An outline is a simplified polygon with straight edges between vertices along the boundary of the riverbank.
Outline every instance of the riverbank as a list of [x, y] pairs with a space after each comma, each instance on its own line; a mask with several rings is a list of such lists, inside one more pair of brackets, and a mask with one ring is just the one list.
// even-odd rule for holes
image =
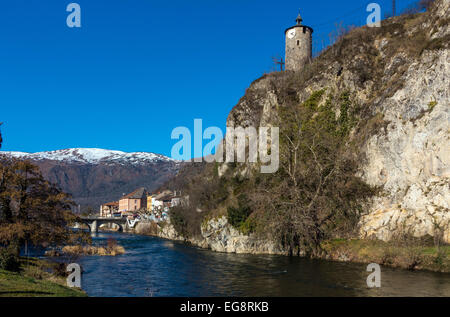
[[376, 263], [386, 266], [410, 270], [423, 270], [446, 273], [450, 273], [450, 245], [438, 247], [426, 243], [390, 242], [386, 242], [378, 240], [367, 240], [355, 239], [351, 240], [339, 239], [323, 242], [322, 247], [325, 253], [322, 259], [345, 262], [362, 263]]
[[[315, 257], [319, 259], [342, 262], [363, 263], [376, 263], [389, 267], [410, 270], [422, 270], [435, 272], [450, 273], [450, 246], [444, 245], [438, 248], [432, 242], [425, 239], [414, 239], [386, 242], [379, 240], [347, 239], [336, 239], [323, 242], [321, 246], [323, 250], [322, 254]], [[201, 237], [193, 238], [186, 238], [179, 235], [170, 223], [154, 224], [141, 223], [135, 230], [136, 234], [152, 236], [174, 241], [182, 241], [190, 245], [222, 253], [282, 255], [288, 256], [289, 252], [269, 241], [264, 241], [253, 236], [244, 235], [230, 225], [224, 217], [217, 219], [212, 219], [204, 224], [201, 231]]]
[[63, 277], [58, 264], [34, 258], [21, 258], [20, 263], [20, 272], [13, 272], [4, 270], [0, 270], [0, 297], [83, 297], [87, 296], [85, 292], [79, 289], [66, 287], [66, 277]]

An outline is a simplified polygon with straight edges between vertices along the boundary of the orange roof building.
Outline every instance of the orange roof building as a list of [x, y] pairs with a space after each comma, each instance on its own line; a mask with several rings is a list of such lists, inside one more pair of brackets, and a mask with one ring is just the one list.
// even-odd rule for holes
[[117, 201], [113, 202], [111, 202], [101, 205], [100, 210], [100, 217], [112, 217], [112, 215], [113, 213], [118, 211], [119, 209], [119, 202]]
[[139, 188], [131, 193], [122, 197], [119, 201], [119, 211], [121, 212], [132, 211], [136, 211], [147, 207], [147, 197], [148, 193], [146, 189], [144, 188]]

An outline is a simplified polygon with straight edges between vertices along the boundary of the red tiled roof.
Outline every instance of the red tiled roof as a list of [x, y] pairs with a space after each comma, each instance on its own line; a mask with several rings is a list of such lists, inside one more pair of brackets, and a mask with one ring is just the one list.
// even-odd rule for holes
[[119, 202], [117, 201], [113, 202], [111, 202], [103, 204], [103, 206], [119, 206]]

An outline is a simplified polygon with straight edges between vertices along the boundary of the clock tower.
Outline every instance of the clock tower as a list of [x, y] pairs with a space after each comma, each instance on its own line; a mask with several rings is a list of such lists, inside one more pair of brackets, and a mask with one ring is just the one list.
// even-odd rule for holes
[[301, 71], [304, 67], [312, 58], [312, 37], [313, 29], [308, 26], [302, 25], [302, 19], [299, 13], [296, 21], [296, 25], [289, 28], [285, 31], [286, 41], [285, 55], [286, 66], [286, 70], [295, 71]]

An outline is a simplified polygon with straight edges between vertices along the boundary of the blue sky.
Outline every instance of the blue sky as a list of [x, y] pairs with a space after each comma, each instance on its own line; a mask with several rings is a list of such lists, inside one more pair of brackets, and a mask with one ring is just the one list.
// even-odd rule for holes
[[[121, 0], [15, 0], [2, 2], [0, 9], [0, 118], [4, 142], [2, 150], [32, 152], [78, 147], [94, 147], [126, 151], [146, 151], [169, 155], [176, 141], [170, 138], [172, 129], [178, 126], [193, 127], [194, 118], [203, 118], [203, 126], [217, 126], [224, 129], [227, 115], [253, 80], [273, 70], [272, 56], [284, 56], [284, 30], [292, 25], [300, 8], [305, 24], [314, 28], [314, 41], [316, 50], [338, 23], [362, 25], [368, 14], [364, 9], [369, 2], [379, 2], [384, 13], [391, 13], [391, 1], [333, 0], [301, 1], [279, 0], [199, 0], [185, 1]], [[81, 28], [69, 28], [66, 24], [66, 7], [72, 1], [81, 5]], [[400, 9], [414, 2], [409, 0], [397, 0]]]

